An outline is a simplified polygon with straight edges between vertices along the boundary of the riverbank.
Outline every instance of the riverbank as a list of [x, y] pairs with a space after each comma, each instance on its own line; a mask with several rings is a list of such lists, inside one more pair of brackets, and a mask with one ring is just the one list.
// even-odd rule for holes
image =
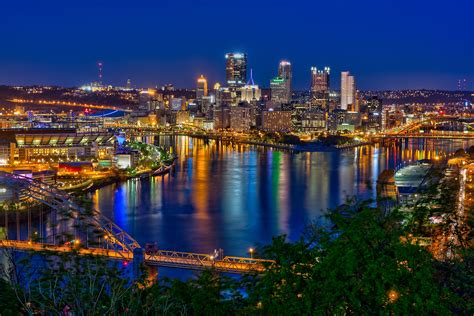
[[[214, 140], [239, 144], [253, 145], [296, 152], [323, 152], [343, 150], [369, 145], [376, 144], [373, 142], [357, 142], [338, 145], [326, 144], [320, 141], [310, 142], [303, 142], [299, 144], [272, 143], [240, 138], [234, 136], [216, 135], [189, 133], [184, 133], [180, 132], [178, 133], [171, 133], [172, 136], [184, 136], [203, 139]], [[170, 133], [166, 133], [162, 136], [170, 136]], [[161, 136], [162, 134], [157, 134]]]
[[175, 165], [175, 160], [171, 165], [167, 166], [160, 171], [157, 171], [161, 169], [143, 171], [136, 174], [132, 176], [128, 176], [118, 175], [101, 179], [91, 180], [93, 184], [81, 189], [73, 190], [67, 190], [68, 193], [75, 195], [80, 195], [86, 193], [90, 193], [102, 188], [103, 188], [112, 184], [117, 184], [125, 182], [129, 180], [134, 179], [147, 178], [157, 176], [163, 176], [170, 173], [174, 169]]

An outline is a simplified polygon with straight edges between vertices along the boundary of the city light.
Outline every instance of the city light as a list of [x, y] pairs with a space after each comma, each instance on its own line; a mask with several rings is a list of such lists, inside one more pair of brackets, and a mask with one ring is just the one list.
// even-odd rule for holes
[[[424, 315], [474, 314], [470, 294], [469, 246], [473, 245], [474, 175], [474, 79], [467, 55], [472, 45], [467, 27], [472, 9], [462, 2], [427, 6], [383, 2], [333, 6], [333, 2], [278, 5], [263, 3], [221, 5], [167, 4], [165, 10], [136, 10], [135, 5], [85, 5], [88, 10], [60, 10], [47, 4], [17, 9], [11, 1], [6, 5], [5, 44], [19, 38], [0, 59], [0, 206], [0, 270], [13, 275], [1, 281], [0, 313], [13, 314], [143, 314], [350, 315], [410, 313]], [[84, 11], [101, 17], [84, 23]], [[35, 23], [41, 17], [47, 17], [48, 23]]]

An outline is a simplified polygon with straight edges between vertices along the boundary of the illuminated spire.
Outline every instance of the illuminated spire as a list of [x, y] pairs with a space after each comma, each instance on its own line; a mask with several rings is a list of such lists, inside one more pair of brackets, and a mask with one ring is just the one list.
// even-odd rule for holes
[[253, 77], [253, 69], [250, 69], [250, 78], [248, 82], [247, 81], [247, 85], [250, 85], [254, 86], [255, 85]]

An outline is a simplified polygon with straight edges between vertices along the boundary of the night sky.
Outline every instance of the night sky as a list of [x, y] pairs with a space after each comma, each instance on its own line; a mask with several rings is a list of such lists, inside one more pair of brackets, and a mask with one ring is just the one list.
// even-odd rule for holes
[[150, 87], [170, 82], [181, 87], [194, 87], [195, 78], [201, 73], [208, 77], [211, 84], [225, 79], [225, 52], [238, 51], [247, 52], [249, 56], [249, 67], [253, 68], [255, 83], [266, 87], [271, 77], [276, 75], [278, 62], [282, 59], [291, 60], [294, 70], [294, 86], [299, 89], [308, 88], [310, 79], [310, 66], [330, 66], [333, 72], [332, 81], [335, 88], [339, 87], [340, 71], [349, 70], [355, 75], [358, 88], [365, 90], [370, 89], [436, 88], [455, 90], [459, 78], [468, 78], [468, 89], [474, 90], [474, 0], [325, 0], [237, 0], [233, 1], [197, 0], [127, 0], [88, 0], [78, 1], [56, 0], [21, 0], [4, 1], [0, 5], [0, 84], [46, 84], [77, 86], [97, 79], [96, 62], [104, 62], [104, 83], [123, 86], [129, 77], [135, 86]]

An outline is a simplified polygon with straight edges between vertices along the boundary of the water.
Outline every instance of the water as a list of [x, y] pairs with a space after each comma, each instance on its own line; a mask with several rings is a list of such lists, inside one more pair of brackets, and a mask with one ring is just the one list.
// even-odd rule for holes
[[319, 220], [326, 210], [344, 202], [347, 197], [356, 196], [362, 199], [375, 198], [377, 176], [386, 168], [393, 168], [401, 163], [422, 159], [442, 158], [460, 148], [466, 148], [472, 144], [462, 141], [446, 141], [424, 140], [401, 141], [389, 147], [368, 146], [340, 152], [291, 153], [247, 145], [232, 145], [181, 136], [145, 139], [150, 142], [173, 148], [178, 156], [175, 173], [169, 175], [111, 185], [96, 191], [92, 196], [96, 207], [128, 232], [142, 245], [148, 242], [157, 242], [160, 249], [207, 253], [211, 253], [214, 249], [223, 248], [226, 255], [246, 256], [249, 248], [257, 245], [268, 244], [273, 236], [286, 234], [291, 241], [298, 238], [309, 221]]

